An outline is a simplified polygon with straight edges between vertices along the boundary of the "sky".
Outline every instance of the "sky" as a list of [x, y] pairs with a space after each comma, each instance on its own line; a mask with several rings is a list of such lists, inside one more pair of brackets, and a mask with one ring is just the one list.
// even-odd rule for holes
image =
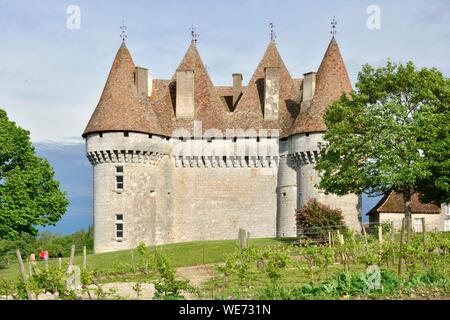
[[[9, 118], [30, 132], [39, 154], [47, 157], [55, 168], [56, 175], [72, 200], [68, 213], [54, 230], [64, 232], [88, 225], [92, 219], [92, 169], [85, 159], [81, 135], [97, 103], [113, 60], [121, 41], [119, 28], [123, 20], [127, 28], [127, 45], [136, 64], [149, 69], [154, 78], [171, 78], [190, 42], [190, 29], [193, 24], [199, 34], [198, 49], [215, 85], [232, 85], [232, 73], [240, 72], [247, 82], [262, 56], [269, 40], [269, 22], [275, 25], [277, 46], [291, 74], [297, 78], [306, 72], [317, 70], [330, 39], [331, 20], [335, 15], [337, 22], [337, 39], [353, 85], [362, 64], [383, 65], [389, 58], [397, 62], [413, 61], [418, 66], [435, 67], [450, 76], [450, 0], [377, 1], [351, 0], [345, 1], [254, 0], [210, 1], [198, 0], [146, 1], [82, 0], [12, 1], [0, 0], [0, 39], [2, 46], [0, 53], [0, 107], [8, 112]], [[379, 18], [368, 28], [368, 20], [374, 22], [371, 8], [379, 9]], [[73, 7], [79, 8], [79, 19], [73, 20]]]

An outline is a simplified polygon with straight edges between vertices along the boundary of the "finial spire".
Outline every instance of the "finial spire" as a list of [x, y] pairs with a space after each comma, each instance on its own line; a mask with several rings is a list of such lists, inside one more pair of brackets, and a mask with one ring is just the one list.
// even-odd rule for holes
[[273, 42], [275, 42], [276, 37], [277, 38], [274, 28], [275, 30], [275, 27], [273, 23], [269, 23], [270, 35], [270, 40]]
[[198, 39], [200, 35], [197, 33], [195, 27], [194, 29], [194, 25], [192, 25], [191, 30], [191, 41], [192, 43], [197, 44], [198, 43]]
[[335, 36], [337, 32], [336, 28], [337, 22], [335, 18], [335, 16], [333, 16], [333, 20], [331, 22], [331, 28], [332, 28], [330, 32], [334, 38], [334, 36]]
[[124, 43], [127, 37], [127, 30], [126, 32], [127, 28], [125, 24], [124, 25], [124, 20], [122, 20], [122, 25], [120, 26], [121, 32], [120, 38], [121, 37], [123, 43]]

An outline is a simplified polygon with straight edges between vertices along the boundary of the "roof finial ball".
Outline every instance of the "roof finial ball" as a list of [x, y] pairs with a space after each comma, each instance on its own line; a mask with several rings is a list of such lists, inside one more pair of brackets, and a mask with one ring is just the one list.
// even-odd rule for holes
[[127, 31], [126, 33], [127, 28], [124, 23], [124, 20], [122, 20], [122, 25], [120, 27], [121, 31], [120, 38], [121, 38], [123, 43], [125, 43], [127, 36]]
[[200, 35], [197, 33], [193, 25], [192, 24], [191, 31], [191, 42], [196, 45], [198, 43], [198, 39]]
[[332, 28], [330, 32], [334, 38], [334, 36], [335, 36], [337, 32], [336, 28], [337, 22], [335, 18], [335, 16], [333, 16], [333, 20], [331, 22], [331, 28]]
[[269, 23], [270, 35], [270, 40], [273, 42], [275, 42], [275, 40], [277, 37], [275, 31], [275, 27], [273, 23]]

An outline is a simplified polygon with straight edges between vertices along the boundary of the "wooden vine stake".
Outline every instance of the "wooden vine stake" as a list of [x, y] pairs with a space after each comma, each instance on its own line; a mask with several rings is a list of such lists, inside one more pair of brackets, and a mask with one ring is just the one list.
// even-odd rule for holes
[[83, 268], [86, 269], [87, 265], [87, 253], [86, 246], [84, 246], [83, 249]]
[[400, 244], [398, 268], [398, 274], [401, 275], [402, 271], [403, 245], [405, 228], [407, 223], [405, 218], [402, 219], [402, 224], [400, 238]]
[[345, 256], [345, 254], [344, 249], [345, 251], [344, 245], [345, 243], [343, 235], [342, 236], [339, 230], [337, 230], [337, 234], [339, 242], [342, 247], [341, 251], [340, 249], [341, 261], [344, 266], [344, 269], [347, 270], [347, 266]]
[[368, 243], [366, 231], [364, 225], [361, 223], [362, 232], [364, 237], [365, 242], [365, 246], [367, 253], [368, 251]]
[[379, 225], [378, 226], [378, 238], [380, 245], [383, 243], [382, 228], [381, 224]]
[[328, 243], [330, 249], [332, 246], [331, 235], [331, 231], [328, 231]]
[[395, 240], [395, 236], [394, 221], [391, 221], [391, 241], [393, 245], [392, 246], [392, 263], [394, 266], [395, 262], [395, 251], [394, 246]]
[[422, 226], [423, 240], [423, 244], [425, 250], [427, 246], [426, 233], [426, 226], [425, 217], [423, 217], [422, 220]]
[[75, 246], [73, 243], [71, 247], [71, 252], [69, 261], [69, 265], [68, 267], [69, 269], [72, 265], [73, 267], [74, 262], [75, 252]]
[[22, 277], [26, 290], [28, 299], [33, 301], [33, 297], [30, 289], [28, 288], [27, 283], [27, 276], [24, 264], [22, 258], [21, 253], [19, 249], [16, 249], [16, 255], [18, 260], [20, 271], [22, 275]]

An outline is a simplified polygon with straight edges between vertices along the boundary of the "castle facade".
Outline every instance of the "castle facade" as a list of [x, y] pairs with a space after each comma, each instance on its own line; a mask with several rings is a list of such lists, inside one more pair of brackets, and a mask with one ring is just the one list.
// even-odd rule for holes
[[103, 252], [134, 248], [142, 241], [150, 245], [198, 240], [236, 239], [239, 228], [247, 229], [254, 238], [296, 236], [295, 210], [314, 197], [324, 204], [342, 209], [345, 222], [350, 228], [359, 229], [360, 197], [356, 195], [338, 196], [324, 193], [315, 187], [320, 178], [314, 168], [319, 155], [318, 145], [326, 130], [323, 117], [327, 105], [352, 89], [351, 85], [337, 42], [333, 36], [317, 72], [309, 72], [298, 78], [292, 78], [279, 53], [275, 42], [271, 40], [251, 79], [245, 87], [241, 73], [232, 74], [232, 86], [214, 86], [200, 57], [195, 40], [193, 40], [172, 78], [167, 80], [153, 79], [147, 69], [135, 65], [124, 42], [118, 50], [99, 102], [83, 134], [86, 142], [86, 154], [94, 169], [94, 252]]

